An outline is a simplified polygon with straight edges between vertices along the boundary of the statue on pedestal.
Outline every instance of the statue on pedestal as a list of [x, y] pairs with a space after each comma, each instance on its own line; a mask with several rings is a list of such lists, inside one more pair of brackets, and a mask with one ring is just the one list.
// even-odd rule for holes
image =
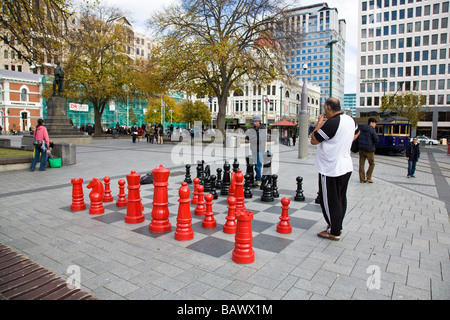
[[61, 95], [64, 91], [64, 71], [59, 61], [56, 62], [57, 66], [55, 69], [54, 74], [53, 91], [53, 95], [56, 95], [56, 87], [58, 87], [58, 96], [62, 96]]

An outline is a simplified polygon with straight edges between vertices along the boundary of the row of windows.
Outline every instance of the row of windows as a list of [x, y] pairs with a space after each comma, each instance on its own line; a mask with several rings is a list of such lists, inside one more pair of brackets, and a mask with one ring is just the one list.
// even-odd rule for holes
[[445, 60], [446, 58], [447, 49], [434, 50], [412, 51], [378, 55], [361, 56], [360, 60], [361, 66], [372, 65], [384, 64], [391, 63], [415, 62], [424, 61]]
[[[388, 8], [395, 7], [398, 5], [405, 5], [407, 0], [371, 0], [369, 1], [362, 1], [362, 11], [364, 12], [370, 10], [379, 9], [383, 8], [384, 3], [384, 8]], [[442, 3], [442, 8], [440, 3], [436, 3], [432, 5], [425, 5], [423, 6], [424, 15], [430, 15], [431, 13], [435, 14], [439, 14], [440, 12], [445, 13], [449, 11], [449, 2], [447, 1]], [[407, 3], [409, 4], [414, 3], [414, 0], [408, 0]], [[419, 6], [415, 9], [420, 8], [420, 12], [422, 11], [422, 7]], [[422, 2], [422, 0], [416, 0], [417, 3]], [[409, 8], [409, 10], [413, 8]]]
[[382, 78], [385, 79], [389, 77], [420, 76], [441, 75], [450, 74], [450, 64], [441, 64], [437, 65], [421, 65], [402, 67], [395, 67], [376, 69], [367, 69], [369, 70], [362, 69], [360, 72], [360, 76], [361, 80], [369, 79], [378, 79]]
[[[375, 30], [375, 37], [403, 34], [405, 33], [404, 24], [397, 25], [395, 24], [393, 25], [387, 25], [382, 27], [378, 27], [374, 29], [368, 29], [374, 31]], [[440, 19], [435, 19], [431, 21], [427, 20], [428, 21], [423, 21], [423, 31], [430, 31], [430, 23], [431, 25], [431, 30], [447, 29], [448, 25], [448, 18], [444, 18]], [[422, 31], [422, 22], [418, 20], [415, 24], [415, 31], [418, 32]], [[406, 28], [407, 33], [413, 33], [413, 23], [407, 23]], [[362, 37], [366, 38], [366, 34], [362, 32]], [[373, 33], [369, 36], [373, 37]], [[362, 30], [367, 30], [366, 28]]]
[[[450, 94], [445, 95], [441, 94], [443, 95], [431, 95], [425, 96], [425, 105], [431, 106], [438, 105], [450, 105]], [[367, 106], [369, 107], [374, 106], [378, 107], [381, 106], [381, 97], [360, 97], [360, 106]]]
[[[16, 66], [14, 65], [8, 66], [10, 65], [4, 65], [4, 69], [7, 70], [16, 71]], [[22, 72], [22, 65], [17, 65], [17, 70], [18, 72]]]
[[438, 80], [432, 80], [400, 81], [396, 82], [392, 81], [391, 82], [361, 83], [360, 86], [360, 93], [385, 92], [389, 91], [392, 92], [396, 92], [400, 87], [406, 91], [417, 90], [425, 91], [446, 90], [450, 90], [450, 79], [440, 79]]
[[[410, 48], [414, 47], [425, 46], [430, 46], [430, 36], [426, 35], [424, 36], [420, 36], [404, 38], [393, 39], [380, 41], [361, 42], [361, 52], [367, 52], [394, 49]], [[431, 35], [431, 45], [439, 45], [439, 34]], [[447, 44], [447, 34], [443, 33], [440, 37], [440, 44]]]

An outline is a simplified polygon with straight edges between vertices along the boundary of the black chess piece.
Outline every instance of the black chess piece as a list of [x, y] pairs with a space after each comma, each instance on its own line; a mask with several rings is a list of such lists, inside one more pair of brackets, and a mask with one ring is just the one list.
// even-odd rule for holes
[[235, 158], [233, 164], [233, 172], [236, 173], [237, 173], [237, 172], [239, 168], [239, 163], [237, 159], [238, 158]]
[[253, 158], [249, 156], [247, 156], [246, 159], [246, 174], [249, 174], [249, 186], [252, 188], [256, 187], [255, 180], [254, 166], [253, 162]]
[[217, 173], [216, 178], [217, 176], [215, 187], [216, 185], [216, 190], [221, 190], [222, 186], [222, 170], [221, 168], [217, 168], [216, 171]]
[[279, 193], [277, 183], [278, 177], [275, 173], [273, 176], [272, 174], [272, 182], [273, 196], [274, 198], [278, 198], [279, 197]]
[[266, 202], [270, 202], [274, 201], [272, 184], [271, 181], [271, 176], [267, 176], [265, 182], [264, 180], [263, 189], [263, 193], [261, 197], [261, 201]]
[[192, 179], [190, 173], [190, 167], [192, 167], [188, 164], [184, 167], [186, 167], [185, 180], [183, 181], [189, 184], [192, 184]]
[[211, 189], [211, 175], [205, 175], [204, 178], [204, 185], [203, 183], [204, 188], [204, 192], [206, 193], [210, 193]]
[[297, 183], [297, 187], [296, 194], [294, 198], [295, 201], [305, 201], [305, 198], [303, 193], [302, 186], [303, 178], [299, 176], [296, 179]]
[[231, 167], [227, 160], [226, 160], [223, 168], [224, 168], [222, 184], [221, 193], [219, 194], [224, 195], [228, 195], [229, 189], [229, 187], [231, 183], [231, 173], [230, 169]]
[[244, 197], [248, 199], [248, 198], [252, 198], [252, 192], [250, 184], [251, 182], [250, 176], [249, 174], [245, 174], [244, 179], [245, 179], [244, 188]]
[[210, 192], [213, 196], [213, 199], [218, 199], [218, 195], [216, 189], [216, 177], [215, 175], [211, 175], [210, 177], [211, 183], [211, 188]]
[[203, 167], [202, 163], [204, 162], [200, 161], [199, 161], [198, 160], [196, 169], [197, 173], [197, 177], [200, 181], [200, 184], [203, 185]]
[[264, 186], [266, 182], [268, 179], [268, 175], [262, 175], [261, 181], [260, 190], [264, 190]]

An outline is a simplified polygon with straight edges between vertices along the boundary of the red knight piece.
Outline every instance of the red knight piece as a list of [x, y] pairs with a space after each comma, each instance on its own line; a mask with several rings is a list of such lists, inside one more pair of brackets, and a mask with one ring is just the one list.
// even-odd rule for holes
[[152, 219], [149, 225], [150, 231], [156, 233], [162, 233], [167, 232], [171, 230], [171, 225], [169, 221], [168, 196], [168, 181], [170, 172], [171, 171], [161, 165], [157, 168], [151, 171], [154, 179], [154, 186], [153, 205], [152, 214]]
[[206, 203], [206, 208], [205, 217], [202, 223], [203, 228], [215, 228], [217, 224], [217, 223], [214, 217], [214, 213], [212, 209], [213, 201], [213, 195], [209, 193], [205, 195]]
[[204, 185], [200, 185], [197, 187], [198, 193], [198, 200], [197, 205], [195, 211], [194, 210], [195, 215], [204, 215], [206, 211], [205, 202], [203, 198]]
[[104, 191], [103, 202], [113, 202], [113, 196], [111, 195], [110, 182], [110, 177], [106, 176], [105, 178], [104, 176], [104, 187], [105, 185]]
[[125, 217], [125, 222], [127, 223], [134, 224], [142, 222], [146, 219], [142, 211], [142, 205], [140, 195], [140, 176], [142, 175], [136, 173], [135, 171], [131, 171], [131, 173], [126, 175], [127, 182], [128, 186], [128, 198], [127, 213]]
[[236, 206], [236, 198], [234, 197], [228, 197], [228, 214], [226, 218], [226, 222], [223, 226], [223, 232], [229, 234], [234, 234], [236, 231], [236, 218], [235, 214]]
[[71, 182], [73, 186], [71, 210], [74, 211], [79, 211], [84, 210], [86, 209], [86, 205], [84, 201], [84, 196], [83, 189], [82, 185], [83, 181], [82, 177], [77, 179], [71, 179]]
[[103, 214], [104, 212], [104, 208], [102, 203], [103, 193], [104, 195], [104, 190], [102, 182], [97, 178], [93, 178], [89, 184], [88, 184], [87, 188], [92, 190], [89, 195], [91, 202], [90, 208], [89, 209], [89, 213], [94, 215], [99, 214]]
[[198, 201], [198, 188], [200, 181], [200, 179], [198, 178], [194, 178], [193, 180], [194, 186], [193, 197], [191, 201], [191, 204], [196, 205]]
[[125, 187], [126, 181], [122, 179], [121, 178], [118, 182], [119, 186], [119, 190], [118, 199], [116, 203], [116, 206], [119, 207], [126, 207], [127, 205], [126, 195], [124, 189], [125, 191]]
[[288, 198], [284, 198], [281, 200], [282, 206], [282, 214], [280, 218], [280, 220], [281, 220], [277, 226], [277, 232], [284, 234], [288, 234], [292, 232], [292, 227], [289, 222], [290, 218], [289, 219], [288, 213], [290, 201]]
[[194, 232], [192, 228], [192, 220], [190, 208], [189, 200], [190, 191], [187, 182], [182, 182], [182, 186], [179, 190], [180, 199], [178, 200], [179, 204], [177, 219], [177, 227], [175, 231], [175, 240], [181, 241], [185, 241], [190, 240], [194, 238]]
[[252, 235], [252, 228], [253, 212], [246, 210], [237, 214], [237, 226], [235, 238], [235, 248], [232, 253], [232, 260], [239, 264], [248, 264], [254, 262], [255, 258], [255, 253], [252, 247], [253, 236]]

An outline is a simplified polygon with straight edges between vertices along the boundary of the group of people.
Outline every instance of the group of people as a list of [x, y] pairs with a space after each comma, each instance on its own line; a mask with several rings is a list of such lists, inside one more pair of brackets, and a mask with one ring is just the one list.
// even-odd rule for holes
[[154, 143], [155, 140], [159, 144], [163, 144], [164, 131], [164, 127], [160, 124], [154, 125], [149, 125], [143, 124], [137, 127], [135, 123], [130, 129], [130, 133], [132, 137], [132, 142], [135, 143], [137, 141], [141, 142], [144, 136], [145, 136], [147, 143]]

